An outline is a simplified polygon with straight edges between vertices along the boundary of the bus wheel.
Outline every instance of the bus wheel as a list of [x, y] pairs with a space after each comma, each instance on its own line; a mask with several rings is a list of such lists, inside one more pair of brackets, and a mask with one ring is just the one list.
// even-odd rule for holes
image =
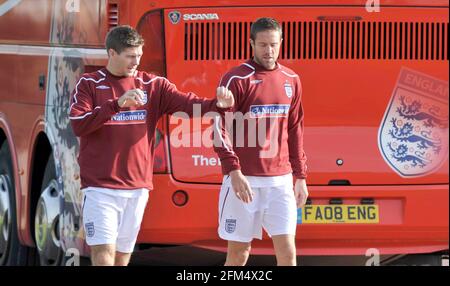
[[18, 236], [16, 213], [15, 191], [14, 184], [14, 179], [12, 171], [12, 166], [9, 147], [7, 142], [4, 142], [0, 147], [0, 265], [22, 265], [26, 263], [26, 254], [27, 248], [21, 245]]
[[9, 178], [6, 174], [0, 174], [0, 265], [5, 265], [8, 257], [11, 241], [11, 207], [10, 205], [11, 201], [10, 196], [11, 191], [10, 187]]
[[39, 256], [39, 261], [41, 265], [61, 265], [63, 258], [63, 252], [61, 248], [59, 221], [60, 216], [61, 192], [57, 184], [55, 167], [53, 158], [51, 155], [46, 166], [41, 190], [41, 194], [37, 204], [35, 219], [35, 236], [37, 249]]

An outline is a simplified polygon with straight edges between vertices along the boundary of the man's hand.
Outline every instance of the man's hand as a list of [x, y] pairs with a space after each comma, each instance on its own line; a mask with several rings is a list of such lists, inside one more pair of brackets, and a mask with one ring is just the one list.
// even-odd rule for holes
[[118, 103], [121, 108], [128, 107], [135, 107], [140, 106], [144, 104], [143, 102], [144, 94], [142, 90], [138, 89], [131, 89], [133, 90], [129, 90], [122, 95], [118, 100]]
[[301, 208], [305, 205], [309, 194], [307, 189], [306, 180], [304, 179], [296, 179], [296, 180], [294, 188], [295, 199], [296, 197], [297, 208]]
[[229, 90], [225, 87], [221, 86], [222, 87], [218, 87], [216, 92], [217, 100], [217, 107], [222, 108], [226, 108], [233, 107], [234, 105], [234, 97], [231, 91]]
[[229, 173], [231, 180], [232, 187], [237, 197], [244, 202], [247, 203], [251, 202], [253, 199], [253, 195], [254, 195], [249, 184], [249, 183], [245, 177], [240, 170], [234, 170]]

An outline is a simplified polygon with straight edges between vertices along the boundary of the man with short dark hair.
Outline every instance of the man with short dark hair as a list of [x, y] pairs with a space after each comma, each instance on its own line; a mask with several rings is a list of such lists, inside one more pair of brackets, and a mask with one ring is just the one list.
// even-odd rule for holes
[[83, 75], [76, 85], [71, 99], [70, 114], [71, 124], [75, 134], [80, 138], [80, 151], [79, 158], [81, 185], [85, 197], [83, 205], [83, 220], [87, 243], [91, 248], [91, 258], [94, 265], [127, 265], [133, 251], [147, 201], [149, 192], [153, 187], [152, 183], [155, 128], [158, 120], [163, 114], [172, 114], [180, 111], [192, 116], [194, 104], [200, 104], [202, 112], [214, 111], [223, 112], [223, 108], [231, 107], [234, 103], [232, 95], [224, 88], [217, 88], [217, 100], [202, 99], [191, 93], [184, 93], [177, 90], [175, 86], [165, 78], [137, 70], [141, 58], [144, 41], [137, 31], [129, 26], [120, 26], [111, 30], [106, 37], [106, 45], [108, 56], [108, 66], [95, 72]]
[[[230, 90], [235, 98], [234, 113], [234, 123], [226, 122], [235, 127], [232, 133], [237, 136], [242, 133], [244, 138], [230, 138], [224, 124], [220, 127], [216, 124], [221, 144], [215, 144], [215, 150], [220, 158], [224, 176], [219, 201], [219, 236], [228, 241], [227, 259], [225, 265], [245, 265], [249, 256], [252, 238], [262, 239], [262, 227], [272, 237], [278, 265], [296, 265], [295, 237], [297, 221], [297, 209], [305, 204], [308, 194], [306, 183], [306, 158], [303, 148], [303, 109], [301, 101], [302, 89], [299, 76], [291, 70], [281, 65], [277, 61], [282, 40], [282, 30], [277, 21], [270, 18], [260, 18], [252, 24], [250, 44], [253, 50], [254, 58], [230, 70], [222, 79], [220, 85]], [[245, 115], [240, 117], [236, 116], [237, 112]], [[295, 176], [295, 188], [292, 184]], [[245, 119], [238, 123], [238, 118]], [[260, 136], [264, 139], [261, 145]], [[226, 121], [227, 115], [221, 121]]]

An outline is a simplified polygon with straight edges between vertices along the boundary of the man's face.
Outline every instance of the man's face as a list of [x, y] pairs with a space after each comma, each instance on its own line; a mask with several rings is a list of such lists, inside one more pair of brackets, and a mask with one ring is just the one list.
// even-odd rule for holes
[[253, 49], [254, 58], [257, 63], [261, 65], [266, 69], [271, 70], [275, 68], [277, 59], [278, 59], [280, 47], [282, 41], [281, 36], [279, 31], [275, 30], [266, 30], [257, 33], [254, 41], [250, 38], [250, 42]]
[[111, 65], [116, 73], [121, 76], [133, 76], [140, 62], [143, 52], [142, 46], [137, 47], [132, 47], [126, 48], [119, 54], [115, 51], [113, 49], [109, 49], [109, 60]]

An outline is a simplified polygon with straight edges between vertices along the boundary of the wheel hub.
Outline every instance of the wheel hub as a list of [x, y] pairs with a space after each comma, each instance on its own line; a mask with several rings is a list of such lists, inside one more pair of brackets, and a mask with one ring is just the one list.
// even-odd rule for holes
[[60, 192], [56, 180], [52, 180], [49, 184], [43, 191], [38, 202], [36, 211], [35, 222], [35, 235], [37, 248], [41, 259], [44, 259], [46, 263], [51, 264], [58, 260], [58, 257], [60, 253], [59, 216], [60, 210]]
[[7, 250], [7, 246], [10, 239], [11, 233], [11, 215], [10, 196], [10, 191], [9, 177], [2, 174], [0, 177], [0, 258], [5, 254]]

